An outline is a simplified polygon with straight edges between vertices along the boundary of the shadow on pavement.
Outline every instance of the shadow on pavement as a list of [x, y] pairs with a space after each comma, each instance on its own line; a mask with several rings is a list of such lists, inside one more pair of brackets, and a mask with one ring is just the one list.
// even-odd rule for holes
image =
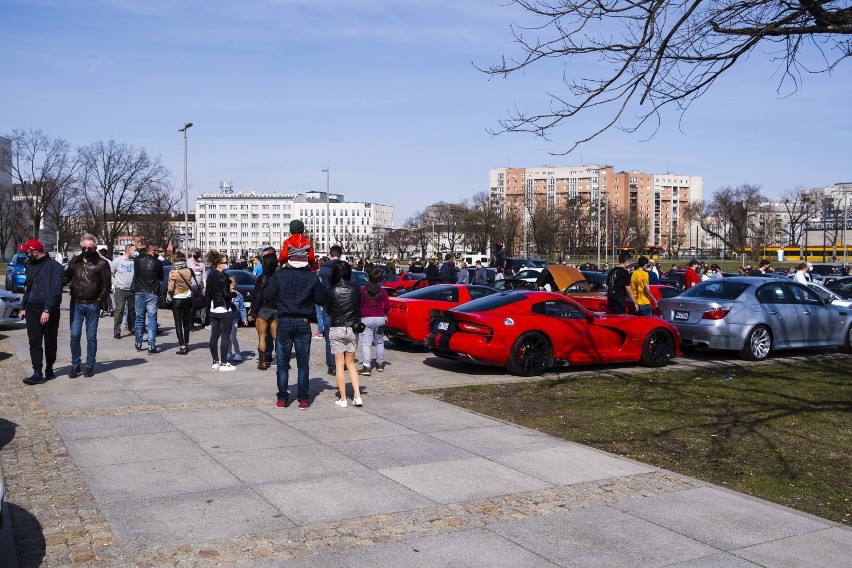
[[4, 418], [0, 417], [0, 450], [1, 450], [14, 439], [16, 430], [17, 424]]
[[41, 566], [44, 560], [46, 549], [46, 544], [43, 529], [37, 518], [28, 511], [11, 502], [7, 502], [8, 511], [10, 518], [13, 532], [18, 564], [22, 568]]

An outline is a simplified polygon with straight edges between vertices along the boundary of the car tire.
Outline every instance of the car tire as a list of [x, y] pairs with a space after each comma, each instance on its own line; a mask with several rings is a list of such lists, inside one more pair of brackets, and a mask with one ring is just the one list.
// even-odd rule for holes
[[552, 364], [552, 348], [547, 338], [539, 332], [528, 332], [519, 337], [513, 346], [506, 367], [509, 372], [516, 375], [528, 377], [542, 375]]
[[640, 359], [640, 364], [647, 367], [663, 367], [670, 363], [676, 352], [673, 336], [667, 331], [659, 328], [651, 331], [646, 338], [644, 342]]
[[740, 352], [741, 357], [746, 360], [753, 361], [761, 361], [766, 359], [771, 351], [772, 347], [772, 336], [770, 330], [766, 326], [760, 325], [754, 328], [749, 332], [744, 345]]
[[852, 353], [852, 325], [850, 325], [845, 335], [845, 339], [844, 343], [841, 347], [841, 351], [847, 353]]

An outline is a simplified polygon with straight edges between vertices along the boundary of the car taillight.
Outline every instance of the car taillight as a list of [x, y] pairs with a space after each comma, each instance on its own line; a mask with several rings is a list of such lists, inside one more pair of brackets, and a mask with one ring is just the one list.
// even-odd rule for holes
[[400, 313], [405, 313], [406, 309], [405, 304], [399, 303], [394, 303], [391, 307]]
[[493, 335], [493, 330], [485, 325], [475, 324], [467, 322], [460, 322], [458, 325], [458, 329], [463, 332], [486, 335]]
[[716, 308], [714, 309], [705, 310], [703, 314], [702, 319], [713, 320], [719, 320], [724, 318], [731, 310], [729, 309]]

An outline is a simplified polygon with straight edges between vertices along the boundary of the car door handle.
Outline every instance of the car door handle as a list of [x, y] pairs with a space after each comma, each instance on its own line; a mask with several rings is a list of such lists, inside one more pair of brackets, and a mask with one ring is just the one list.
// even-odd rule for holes
[[771, 315], [779, 315], [778, 311], [776, 310], [769, 310], [768, 314], [769, 313]]
[[809, 315], [812, 313], [808, 310], [806, 310], [802, 312], [804, 316], [805, 315]]

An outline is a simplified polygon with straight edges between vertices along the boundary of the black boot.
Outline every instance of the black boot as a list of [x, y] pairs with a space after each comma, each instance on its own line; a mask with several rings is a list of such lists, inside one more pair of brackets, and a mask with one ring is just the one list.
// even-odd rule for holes
[[262, 350], [258, 349], [258, 360], [257, 369], [260, 370], [267, 370], [267, 363], [266, 359], [265, 354]]

